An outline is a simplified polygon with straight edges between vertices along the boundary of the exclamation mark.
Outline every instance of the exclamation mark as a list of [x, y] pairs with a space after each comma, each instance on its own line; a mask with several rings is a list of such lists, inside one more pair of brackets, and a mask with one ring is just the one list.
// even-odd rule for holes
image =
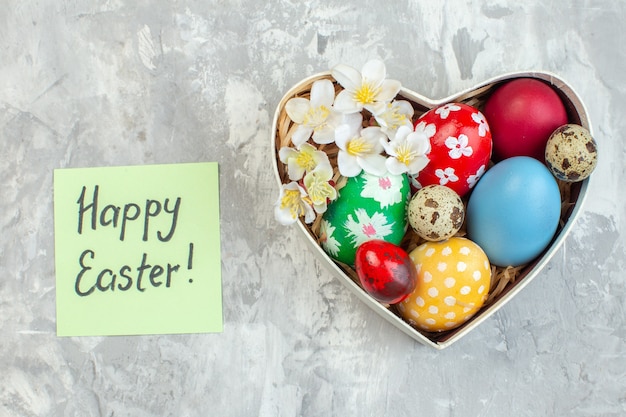
[[[187, 268], [188, 266], [188, 270], [191, 270], [193, 266], [193, 251], [194, 247], [193, 243], [189, 243], [189, 248], [188, 263]], [[194, 279], [190, 278], [188, 283], [192, 283]]]

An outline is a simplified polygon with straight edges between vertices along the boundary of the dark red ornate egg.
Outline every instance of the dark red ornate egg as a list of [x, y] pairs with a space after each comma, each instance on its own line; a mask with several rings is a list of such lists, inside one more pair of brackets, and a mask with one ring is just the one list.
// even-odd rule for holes
[[416, 267], [407, 253], [397, 245], [381, 240], [370, 240], [361, 244], [356, 253], [355, 268], [362, 286], [366, 292], [379, 302], [387, 304], [395, 304], [407, 297], [415, 289], [417, 277]]

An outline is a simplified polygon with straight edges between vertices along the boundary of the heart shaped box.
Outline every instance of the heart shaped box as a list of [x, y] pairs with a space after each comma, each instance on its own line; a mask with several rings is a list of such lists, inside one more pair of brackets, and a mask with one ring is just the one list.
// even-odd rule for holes
[[[394, 313], [393, 309], [376, 301], [361, 288], [356, 277], [347, 270], [345, 266], [334, 262], [322, 249], [311, 230], [301, 219], [296, 224], [310, 245], [313, 254], [348, 288], [363, 302], [390, 323], [418, 342], [436, 349], [444, 349], [460, 339], [501, 308], [516, 295], [541, 272], [563, 243], [581, 211], [587, 191], [589, 179], [571, 184], [568, 200], [563, 202], [563, 211], [560, 224], [550, 245], [539, 257], [524, 267], [514, 281], [508, 283], [500, 293], [488, 302], [468, 321], [456, 329], [439, 333], [428, 333], [418, 330]], [[568, 113], [569, 123], [579, 124], [591, 131], [588, 115], [584, 105], [572, 88], [563, 80], [549, 72], [514, 72], [492, 78], [472, 88], [439, 100], [433, 100], [405, 88], [401, 89], [397, 98], [410, 101], [415, 109], [416, 116], [432, 108], [451, 102], [462, 102], [478, 107], [494, 88], [503, 83], [518, 78], [535, 78], [549, 83], [559, 93]], [[303, 80], [288, 91], [279, 103], [273, 119], [271, 141], [274, 172], [279, 186], [288, 180], [278, 156], [279, 147], [286, 145], [280, 141], [280, 132], [285, 132], [290, 122], [284, 115], [284, 106], [289, 99], [308, 92], [313, 81], [325, 78], [332, 80], [331, 73], [327, 72], [314, 75]]]

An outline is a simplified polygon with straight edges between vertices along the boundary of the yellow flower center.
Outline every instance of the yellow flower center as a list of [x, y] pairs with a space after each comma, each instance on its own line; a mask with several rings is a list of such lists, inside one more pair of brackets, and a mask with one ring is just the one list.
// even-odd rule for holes
[[284, 196], [281, 200], [280, 208], [282, 209], [289, 208], [289, 211], [293, 219], [295, 219], [304, 214], [305, 211], [303, 206], [301, 203], [301, 195], [299, 190], [285, 190]]
[[333, 195], [333, 188], [328, 182], [321, 179], [316, 176], [314, 176], [311, 183], [307, 187], [311, 200], [316, 204], [320, 204], [324, 202]]
[[303, 119], [303, 124], [307, 126], [315, 128], [320, 126], [324, 124], [330, 113], [330, 109], [323, 105], [316, 107], [312, 107], [308, 110]]
[[375, 87], [366, 82], [365, 81], [355, 93], [354, 97], [356, 101], [362, 104], [369, 104], [373, 103], [375, 98], [380, 92], [380, 87]]
[[405, 144], [406, 145], [401, 145], [396, 148], [397, 160], [406, 165], [409, 165], [411, 161], [415, 158], [416, 154], [411, 148], [411, 147]]
[[366, 141], [362, 137], [358, 137], [353, 139], [348, 142], [346, 151], [353, 156], [359, 156], [370, 153], [373, 149], [373, 145]]
[[316, 164], [311, 153], [301, 151], [296, 158], [296, 163], [307, 171], [310, 171], [314, 169]]
[[389, 110], [383, 115], [384, 119], [387, 124], [388, 128], [395, 129], [399, 127], [404, 124], [407, 119], [407, 115], [397, 112], [397, 108], [393, 108], [392, 104], [388, 104], [387, 107]]

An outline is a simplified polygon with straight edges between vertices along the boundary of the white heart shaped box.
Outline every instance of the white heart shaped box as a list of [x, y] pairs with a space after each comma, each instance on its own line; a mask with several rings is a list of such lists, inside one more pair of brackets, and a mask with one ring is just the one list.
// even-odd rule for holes
[[[301, 220], [296, 223], [304, 238], [309, 242], [312, 253], [348, 288], [366, 305], [410, 337], [423, 344], [438, 349], [444, 349], [460, 339], [501, 308], [516, 295], [541, 272], [563, 243], [581, 211], [587, 191], [589, 179], [571, 185], [569, 207], [562, 216], [562, 221], [550, 245], [537, 259], [525, 266], [514, 282], [509, 283], [499, 295], [495, 297], [462, 326], [449, 331], [438, 333], [427, 333], [419, 331], [401, 318], [391, 309], [375, 300], [361, 288], [354, 276], [351, 278], [343, 267], [332, 260], [317, 243], [316, 238], [305, 223]], [[449, 102], [462, 102], [473, 104], [503, 82], [518, 78], [534, 78], [550, 83], [559, 94], [568, 112], [569, 123], [579, 124], [591, 131], [588, 115], [584, 105], [572, 88], [563, 80], [551, 73], [540, 71], [536, 72], [518, 72], [505, 74], [485, 81], [474, 87], [442, 99], [432, 100], [405, 88], [401, 89], [398, 98], [410, 101], [418, 115], [430, 109]], [[314, 75], [303, 80], [293, 87], [284, 95], [277, 108], [273, 119], [271, 141], [273, 156], [273, 168], [279, 187], [286, 179], [285, 170], [279, 167], [283, 165], [278, 156], [278, 151], [282, 145], [278, 140], [281, 129], [286, 129], [283, 108], [288, 100], [309, 90], [312, 83], [321, 78], [332, 79], [329, 72]]]

